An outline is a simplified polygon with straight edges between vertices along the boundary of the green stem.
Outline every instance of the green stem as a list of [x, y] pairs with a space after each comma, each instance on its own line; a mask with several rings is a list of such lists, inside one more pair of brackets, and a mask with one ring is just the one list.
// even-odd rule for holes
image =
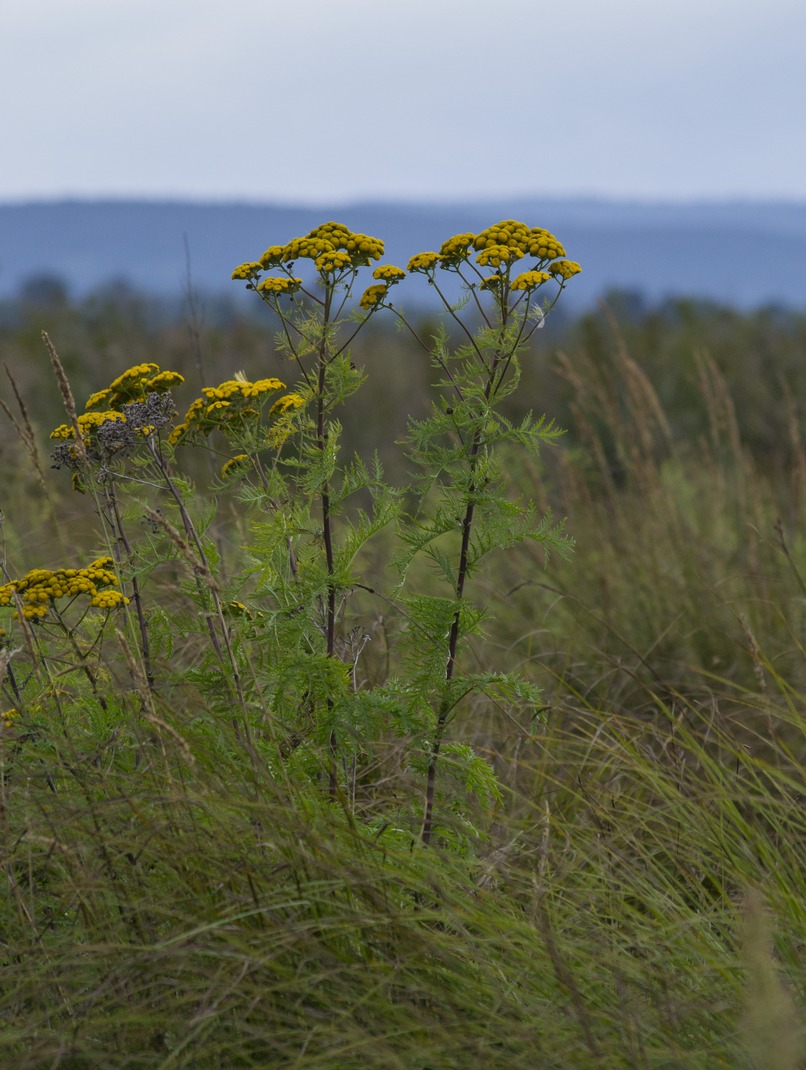
[[[439, 754], [451, 706], [449, 694], [449, 686], [453, 676], [456, 662], [461, 615], [461, 605], [468, 568], [469, 545], [475, 507], [475, 484], [471, 483], [469, 490], [469, 499], [462, 524], [462, 537], [455, 595], [458, 603], [451, 626], [448, 642], [448, 653], [445, 675], [445, 687], [439, 709], [427, 770], [424, 816], [421, 834], [422, 842], [427, 845], [431, 842], [433, 823], [433, 810]], [[478, 431], [471, 446], [470, 465], [474, 468], [480, 445], [480, 436]]]
[[[321, 489], [322, 529], [327, 573], [327, 587], [325, 613], [326, 625], [326, 656], [333, 659], [335, 652], [336, 595], [334, 579], [334, 556], [330, 493], [328, 480], [324, 478]], [[332, 298], [332, 288], [327, 289], [323, 314], [322, 332], [318, 350], [317, 411], [317, 447], [324, 458], [326, 448], [325, 409], [326, 376], [328, 363], [327, 354], [327, 344]], [[330, 760], [329, 765], [329, 796], [332, 802], [336, 800], [338, 793], [337, 765], [338, 743], [336, 732], [332, 728], [329, 741]], [[333, 704], [332, 697], [327, 699], [328, 712], [332, 714]]]
[[[433, 833], [433, 813], [439, 755], [452, 703], [450, 697], [450, 685], [455, 669], [465, 584], [469, 569], [469, 548], [475, 510], [477, 489], [475, 475], [482, 439], [482, 430], [479, 426], [474, 434], [468, 457], [468, 462], [471, 478], [468, 490], [468, 500], [462, 523], [462, 534], [455, 592], [456, 607], [449, 634], [444, 689], [438, 712], [428, 763], [421, 840], [426, 846], [430, 843]], [[489, 405], [495, 394], [495, 382], [501, 362], [507, 359], [498, 347], [489, 370], [485, 390], [485, 402]], [[502, 339], [506, 325], [504, 310], [502, 316]]]

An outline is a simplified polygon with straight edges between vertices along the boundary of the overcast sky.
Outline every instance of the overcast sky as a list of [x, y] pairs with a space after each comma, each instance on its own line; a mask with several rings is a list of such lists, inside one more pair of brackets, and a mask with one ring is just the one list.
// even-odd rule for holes
[[333, 204], [362, 199], [456, 200], [508, 196], [584, 195], [665, 200], [751, 198], [806, 200], [806, 1], [798, 0], [343, 0], [9, 0], [0, 14], [0, 201], [67, 197], [180, 197]]

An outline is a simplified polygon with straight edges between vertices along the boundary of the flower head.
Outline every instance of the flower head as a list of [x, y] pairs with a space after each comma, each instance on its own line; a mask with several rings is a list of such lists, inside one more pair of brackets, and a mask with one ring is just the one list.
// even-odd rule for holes
[[440, 262], [440, 254], [431, 251], [416, 254], [410, 259], [407, 266], [407, 270], [412, 273], [417, 272], [422, 272], [428, 274], [432, 273], [433, 271]]
[[581, 272], [581, 267], [577, 262], [565, 260], [559, 260], [549, 266], [547, 270], [554, 276], [558, 276], [566, 280]]
[[19, 710], [16, 708], [12, 708], [0, 714], [0, 719], [2, 719], [5, 729], [10, 729], [14, 727], [15, 720], [20, 716]]
[[517, 291], [533, 290], [551, 278], [549, 272], [532, 270], [523, 273], [515, 277], [510, 284], [511, 289]]
[[346, 249], [346, 241], [352, 236], [352, 232], [346, 225], [333, 221], [329, 221], [316, 227], [310, 232], [309, 237], [314, 238], [320, 238], [330, 242], [334, 249]]
[[287, 440], [300, 427], [298, 418], [305, 403], [305, 398], [297, 393], [291, 393], [281, 397], [275, 401], [270, 410], [269, 415], [272, 421], [266, 435], [266, 445], [274, 449], [280, 449]]
[[184, 377], [179, 373], [167, 370], [157, 374], [146, 382], [143, 386], [150, 392], [163, 392], [184, 382]]
[[290, 393], [281, 397], [274, 402], [269, 412], [269, 416], [272, 417], [283, 414], [289, 411], [301, 408], [305, 403], [305, 398], [301, 395], [297, 393]]
[[175, 371], [161, 371], [159, 365], [151, 362], [134, 365], [122, 373], [105, 389], [92, 394], [84, 406], [87, 411], [98, 409], [104, 406], [109, 410], [120, 410], [128, 402], [145, 400], [150, 393], [164, 393], [184, 382], [184, 377]]
[[522, 251], [528, 244], [530, 229], [524, 223], [513, 220], [504, 220], [478, 233], [473, 242], [474, 248], [479, 251], [496, 246], [503, 246], [515, 250], [519, 250], [517, 258], [524, 256]]
[[264, 252], [260, 258], [260, 264], [264, 269], [268, 269], [278, 266], [284, 262], [286, 247], [279, 245], [272, 245]]
[[505, 280], [503, 276], [499, 274], [484, 277], [479, 285], [480, 290], [485, 290], [493, 292], [500, 292]]
[[246, 262], [237, 266], [232, 273], [231, 278], [236, 281], [241, 280], [251, 281], [257, 278], [261, 273], [263, 265], [259, 262]]
[[529, 255], [535, 257], [540, 261], [548, 261], [565, 255], [565, 250], [561, 243], [549, 232], [542, 228], [533, 228], [527, 247]]
[[316, 235], [314, 231], [311, 235], [293, 239], [285, 246], [283, 259], [288, 263], [300, 259], [310, 259], [315, 260], [327, 252], [334, 252], [336, 247], [330, 240]]
[[507, 263], [512, 260], [519, 259], [524, 255], [523, 251], [520, 247], [508, 245], [492, 244], [479, 251], [476, 257], [477, 263], [481, 266], [485, 266], [500, 267], [502, 263]]
[[207, 436], [217, 429], [225, 431], [252, 419], [259, 414], [253, 403], [255, 399], [261, 399], [284, 388], [285, 384], [272, 376], [254, 381], [247, 380], [243, 373], [237, 373], [233, 379], [225, 381], [216, 386], [202, 388], [202, 396], [193, 401], [186, 412], [183, 422], [176, 426], [168, 439], [173, 444], [192, 434]]
[[392, 285], [400, 281], [405, 278], [406, 272], [399, 268], [393, 265], [382, 265], [374, 269], [373, 274], [373, 278], [384, 282], [388, 285]]
[[18, 580], [12, 580], [0, 587], [0, 607], [16, 605], [14, 616], [34, 621], [42, 620], [56, 600], [65, 598], [72, 599], [88, 594], [90, 607], [111, 608], [128, 604], [129, 600], [118, 590], [119, 580], [113, 569], [114, 561], [109, 556], [96, 559], [83, 569], [68, 568], [55, 570], [39, 569], [31, 570]]
[[476, 235], [468, 232], [455, 235], [444, 242], [440, 248], [440, 262], [445, 267], [454, 266], [467, 259], [469, 252], [476, 239]]
[[275, 296], [289, 295], [294, 293], [299, 290], [302, 285], [302, 279], [283, 276], [270, 276], [263, 279], [257, 286], [257, 292], [268, 294]]
[[385, 284], [376, 284], [367, 288], [362, 295], [359, 302], [360, 307], [368, 311], [372, 310], [381, 304], [385, 298], [388, 292], [388, 286]]
[[321, 254], [315, 261], [315, 268], [323, 274], [328, 274], [343, 271], [352, 267], [352, 261], [349, 253], [343, 250], [335, 249]]
[[233, 474], [235, 470], [243, 465], [243, 463], [249, 460], [248, 454], [241, 453], [230, 459], [223, 465], [219, 476], [224, 479]]
[[354, 266], [360, 266], [368, 264], [372, 260], [379, 260], [384, 253], [384, 244], [382, 240], [360, 233], [352, 233], [347, 237], [343, 238], [340, 246], [349, 253]]

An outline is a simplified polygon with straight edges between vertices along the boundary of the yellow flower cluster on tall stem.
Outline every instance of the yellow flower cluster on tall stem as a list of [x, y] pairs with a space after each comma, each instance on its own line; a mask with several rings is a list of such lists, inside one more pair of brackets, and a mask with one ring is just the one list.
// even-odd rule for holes
[[272, 377], [260, 379], [253, 382], [243, 377], [225, 381], [217, 386], [202, 388], [201, 396], [192, 402], [182, 422], [175, 427], [168, 438], [172, 444], [195, 435], [208, 436], [215, 430], [228, 430], [235, 424], [251, 420], [259, 414], [254, 405], [260, 404], [271, 394], [283, 389], [286, 385], [278, 379]]
[[84, 595], [88, 596], [88, 605], [95, 608], [110, 609], [128, 605], [130, 600], [119, 591], [120, 582], [114, 570], [114, 560], [110, 557], [100, 557], [81, 569], [33, 569], [17, 580], [11, 580], [0, 587], [0, 607], [14, 606], [14, 616], [22, 615], [26, 620], [39, 621], [45, 618], [56, 600], [67, 598], [71, 600]]
[[[280, 417], [269, 437], [282, 444], [284, 426], [303, 401], [310, 410], [310, 431], [316, 464], [322, 471], [317, 488], [321, 521], [321, 540], [327, 578], [323, 604], [325, 655], [330, 659], [335, 658], [337, 609], [331, 476], [327, 474], [326, 456], [339, 432], [330, 415], [336, 399], [347, 397], [360, 383], [360, 377], [345, 359], [346, 350], [359, 330], [387, 300], [390, 288], [400, 282], [407, 273], [394, 265], [379, 265], [373, 272], [374, 283], [361, 294], [357, 307], [365, 314], [344, 340], [339, 335], [339, 328], [360, 271], [381, 258], [385, 247], [380, 239], [351, 230], [343, 224], [331, 221], [316, 227], [307, 234], [267, 248], [259, 259], [238, 265], [232, 275], [234, 280], [245, 281], [277, 314], [281, 322], [286, 353], [299, 367], [302, 379], [298, 392], [276, 402], [273, 411]], [[330, 794], [334, 799], [337, 791], [336, 760], [338, 743], [335, 730], [331, 734]], [[305, 282], [297, 274], [301, 260], [313, 262], [313, 284]], [[295, 568], [293, 553], [289, 547], [290, 567]], [[264, 276], [265, 271], [282, 272]]]
[[87, 411], [99, 409], [103, 405], [109, 409], [118, 411], [128, 402], [145, 400], [150, 393], [163, 393], [184, 382], [184, 377], [175, 371], [161, 371], [158, 364], [149, 362], [132, 366], [115, 378], [109, 387], [90, 396], [85, 405]]
[[[581, 270], [576, 262], [566, 260], [563, 245], [549, 231], [510, 219], [501, 221], [476, 234], [466, 232], [449, 237], [438, 250], [415, 254], [408, 262], [408, 272], [425, 274], [465, 338], [464, 357], [452, 357], [440, 346], [426, 347], [444, 374], [443, 386], [452, 393], [451, 403], [418, 431], [418, 455], [426, 465], [429, 456], [442, 458], [433, 476], [443, 479], [445, 452], [431, 452], [438, 442], [442, 451], [446, 432], [464, 444], [455, 461], [453, 479], [465, 489], [461, 498], [451, 498], [450, 510], [463, 509], [457, 558], [448, 572], [456, 608], [448, 628], [444, 680], [435, 700], [433, 733], [427, 749], [427, 774], [421, 839], [427, 845], [433, 836], [436, 777], [440, 752], [454, 704], [454, 683], [461, 634], [466, 581], [472, 566], [479, 510], [485, 503], [492, 523], [496, 516], [485, 490], [492, 453], [491, 428], [499, 426], [502, 438], [507, 437], [506, 424], [497, 424], [496, 406], [509, 390], [508, 377], [517, 363], [517, 354], [554, 306], [567, 281]], [[453, 272], [463, 282], [484, 325], [480, 331], [468, 326], [440, 287], [437, 271]], [[541, 303], [543, 288], [555, 282], [557, 292]], [[442, 534], [437, 518], [424, 531]], [[444, 413], [451, 414], [451, 427], [444, 426]], [[445, 515], [456, 515], [445, 506]]]
[[[408, 262], [408, 272], [425, 274], [436, 289], [446, 308], [451, 308], [437, 281], [436, 272], [440, 269], [457, 273], [473, 296], [480, 313], [489, 321], [478, 295], [482, 290], [494, 294], [497, 302], [497, 311], [506, 318], [508, 309], [524, 301], [531, 307], [539, 289], [553, 280], [558, 284], [557, 291], [538, 312], [538, 326], [547, 311], [554, 307], [566, 282], [581, 271], [579, 263], [565, 259], [565, 249], [556, 237], [544, 228], [530, 226], [518, 221], [509, 219], [500, 221], [477, 234], [467, 232], [455, 235], [443, 242], [438, 252], [429, 251], [416, 254]], [[494, 275], [485, 275], [480, 268], [495, 268]], [[524, 260], [532, 260], [531, 265], [525, 268], [519, 264]]]
[[[346, 284], [345, 289], [349, 292], [358, 269], [383, 256], [384, 245], [381, 240], [362, 233], [353, 232], [343, 224], [331, 221], [320, 225], [304, 236], [293, 239], [283, 245], [273, 245], [266, 249], [259, 260], [243, 262], [232, 271], [232, 280], [245, 282], [265, 300], [279, 310], [278, 299], [291, 297], [298, 292], [323, 306], [328, 299], [327, 293], [339, 284]], [[403, 279], [406, 273], [393, 265], [384, 265], [375, 269], [373, 277], [381, 283], [368, 289], [361, 298], [360, 306], [369, 313], [381, 304], [388, 294], [389, 287]], [[319, 283], [325, 292], [325, 296], [305, 286], [302, 279], [293, 274], [295, 265], [300, 260], [313, 260]], [[263, 276], [264, 271], [280, 269], [285, 274]]]

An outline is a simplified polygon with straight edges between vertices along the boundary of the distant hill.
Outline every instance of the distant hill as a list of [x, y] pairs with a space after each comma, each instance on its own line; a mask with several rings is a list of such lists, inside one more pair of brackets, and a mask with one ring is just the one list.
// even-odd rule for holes
[[[169, 298], [181, 294], [186, 285], [186, 241], [194, 287], [209, 293], [236, 291], [229, 274], [237, 263], [257, 257], [267, 245], [286, 241], [331, 217], [386, 240], [387, 261], [403, 266], [413, 253], [437, 247], [446, 237], [464, 230], [476, 231], [502, 218], [514, 218], [552, 230], [564, 243], [570, 258], [581, 261], [585, 272], [568, 287], [566, 308], [588, 306], [610, 288], [641, 291], [649, 301], [679, 295], [700, 297], [744, 308], [770, 303], [806, 310], [806, 203], [735, 203], [651, 204], [580, 200], [532, 200], [450, 204], [372, 203], [316, 208], [261, 204], [124, 201], [66, 201], [0, 205], [0, 298], [10, 298], [32, 276], [51, 275], [62, 278], [74, 297], [123, 279], [139, 290]], [[412, 290], [410, 300], [428, 300], [428, 289]]]

